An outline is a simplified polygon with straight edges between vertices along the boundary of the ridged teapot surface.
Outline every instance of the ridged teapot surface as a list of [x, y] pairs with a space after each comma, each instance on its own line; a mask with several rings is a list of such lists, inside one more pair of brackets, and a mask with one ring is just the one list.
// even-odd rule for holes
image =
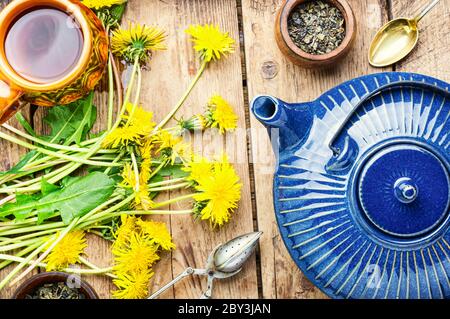
[[450, 101], [449, 84], [437, 79], [417, 74], [392, 72], [365, 76], [348, 81], [330, 90], [313, 102], [289, 104], [271, 96], [257, 96], [251, 104], [252, 113], [268, 128], [277, 158], [273, 189], [276, 217], [283, 240], [293, 259], [308, 278], [328, 295], [335, 298], [450, 298], [450, 216], [449, 212], [450, 192]]

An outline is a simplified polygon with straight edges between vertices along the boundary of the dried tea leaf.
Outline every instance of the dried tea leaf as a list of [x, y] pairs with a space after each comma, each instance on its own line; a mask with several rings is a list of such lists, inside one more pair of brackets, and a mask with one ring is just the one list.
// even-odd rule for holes
[[82, 293], [76, 288], [71, 288], [67, 286], [65, 282], [59, 282], [55, 283], [47, 283], [42, 286], [38, 288], [31, 294], [26, 295], [26, 299], [86, 299], [86, 296]]
[[344, 39], [346, 34], [345, 25], [345, 20], [340, 10], [328, 2], [324, 1], [310, 1], [301, 4], [294, 8], [288, 20], [288, 32], [294, 43], [301, 49], [307, 53], [317, 55], [329, 53], [338, 47]]

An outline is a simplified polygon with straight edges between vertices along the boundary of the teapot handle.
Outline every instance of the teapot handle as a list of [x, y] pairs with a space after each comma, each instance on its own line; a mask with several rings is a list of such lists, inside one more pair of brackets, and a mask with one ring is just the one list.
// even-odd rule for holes
[[23, 104], [20, 103], [19, 99], [23, 94], [22, 90], [10, 82], [4, 74], [0, 70], [0, 124], [2, 124], [14, 115]]
[[328, 146], [332, 151], [334, 156], [338, 156], [341, 154], [341, 150], [333, 145], [334, 144], [344, 129], [347, 123], [359, 108], [363, 104], [370, 99], [376, 96], [387, 89], [407, 87], [408, 88], [416, 88], [418, 87], [435, 91], [441, 94], [446, 97], [450, 97], [450, 92], [445, 89], [439, 87], [435, 85], [423, 82], [417, 81], [399, 81], [397, 82], [392, 82], [379, 87], [373, 91], [366, 94], [353, 108], [339, 127], [336, 132], [332, 137], [328, 145]]

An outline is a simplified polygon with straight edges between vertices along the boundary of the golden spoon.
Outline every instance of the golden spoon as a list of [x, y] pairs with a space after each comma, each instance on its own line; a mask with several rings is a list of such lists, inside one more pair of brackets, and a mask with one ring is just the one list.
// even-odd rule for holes
[[375, 67], [384, 67], [398, 62], [409, 54], [417, 44], [419, 34], [418, 27], [418, 22], [441, 0], [434, 0], [423, 9], [414, 19], [400, 18], [393, 20], [384, 25], [377, 33], [374, 38], [369, 49], [369, 63]]

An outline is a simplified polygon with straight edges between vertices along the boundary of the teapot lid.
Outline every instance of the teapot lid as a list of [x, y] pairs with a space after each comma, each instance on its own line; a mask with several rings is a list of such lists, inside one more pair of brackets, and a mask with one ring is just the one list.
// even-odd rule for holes
[[[287, 248], [297, 265], [312, 282], [330, 296], [336, 298], [450, 298], [449, 276], [450, 272], [450, 99], [449, 84], [434, 78], [410, 73], [389, 72], [369, 75], [348, 81], [330, 90], [308, 105], [313, 115], [306, 137], [288, 147], [281, 146], [274, 182], [274, 205], [280, 232]], [[301, 104], [303, 114], [306, 105]], [[289, 116], [296, 116], [294, 111]], [[295, 103], [290, 108], [295, 109]]]
[[365, 215], [375, 227], [388, 234], [401, 237], [414, 237], [425, 233], [431, 230], [443, 220], [448, 210], [449, 204], [449, 175], [442, 160], [435, 154], [423, 147], [411, 144], [401, 143], [385, 147], [383, 147], [368, 158], [361, 166], [361, 171], [358, 178], [358, 201]]

